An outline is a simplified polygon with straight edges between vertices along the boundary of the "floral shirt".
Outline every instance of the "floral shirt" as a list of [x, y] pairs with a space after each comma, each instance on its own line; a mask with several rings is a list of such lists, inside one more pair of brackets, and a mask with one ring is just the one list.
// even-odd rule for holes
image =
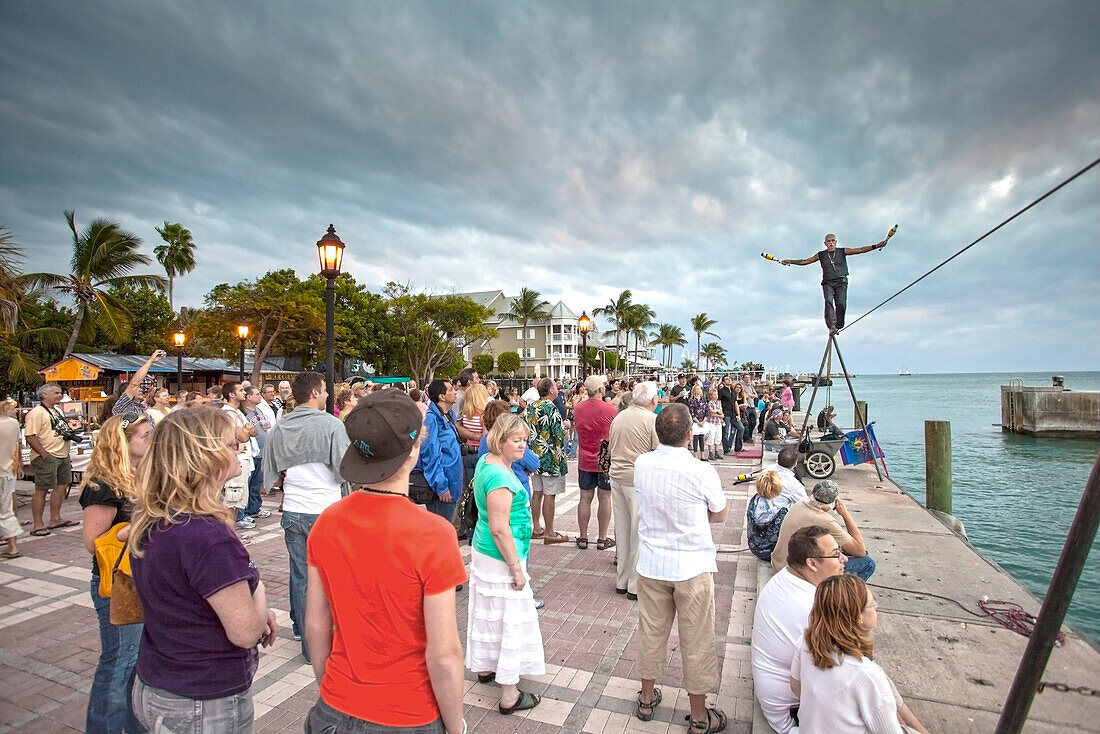
[[707, 401], [700, 398], [690, 398], [688, 404], [688, 406], [691, 417], [695, 422], [705, 421], [707, 414]]
[[540, 398], [527, 406], [525, 418], [531, 431], [528, 442], [530, 448], [539, 459], [540, 467], [538, 474], [551, 477], [565, 476], [568, 470], [564, 441], [565, 432], [561, 415], [554, 403], [544, 398]]

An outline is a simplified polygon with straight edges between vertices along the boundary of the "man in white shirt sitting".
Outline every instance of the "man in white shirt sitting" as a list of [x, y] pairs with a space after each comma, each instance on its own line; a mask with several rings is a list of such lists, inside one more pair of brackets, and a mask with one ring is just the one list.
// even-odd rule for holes
[[800, 701], [790, 687], [790, 670], [799, 642], [807, 626], [817, 585], [827, 578], [843, 573], [846, 559], [837, 542], [825, 526], [809, 525], [798, 530], [790, 537], [787, 547], [787, 565], [772, 577], [764, 587], [756, 603], [751, 642], [751, 656], [755, 695], [769, 724], [777, 734], [786, 734], [798, 731], [794, 716]]
[[782, 483], [780, 497], [789, 499], [788, 505], [792, 505], [797, 502], [803, 502], [809, 499], [804, 485], [794, 472], [798, 457], [798, 451], [796, 446], [788, 446], [779, 451], [776, 464], [772, 467], [778, 472]]
[[715, 467], [693, 458], [687, 447], [691, 440], [692, 419], [686, 406], [677, 403], [666, 405], [656, 417], [655, 427], [659, 443], [657, 450], [637, 456], [634, 466], [634, 485], [636, 490], [639, 546], [637, 561], [640, 641], [639, 668], [642, 689], [637, 702], [636, 715], [644, 721], [651, 720], [662, 695], [654, 682], [667, 668], [667, 643], [673, 621], [677, 616], [683, 671], [683, 685], [689, 696], [691, 731], [717, 731], [725, 727], [727, 717], [721, 710], [706, 707], [706, 693], [718, 693], [719, 677], [714, 640], [715, 616], [713, 574], [717, 571], [716, 552], [709, 524], [725, 522], [729, 510]]

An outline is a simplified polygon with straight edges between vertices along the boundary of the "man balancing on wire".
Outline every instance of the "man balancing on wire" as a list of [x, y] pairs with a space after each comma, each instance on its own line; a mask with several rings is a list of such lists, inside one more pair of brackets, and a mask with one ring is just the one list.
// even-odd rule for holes
[[884, 248], [890, 236], [875, 244], [854, 248], [838, 248], [836, 236], [828, 233], [824, 240], [825, 249], [807, 258], [794, 260], [790, 259], [780, 260], [781, 264], [804, 266], [817, 262], [821, 264], [823, 274], [821, 283], [824, 296], [824, 319], [830, 333], [835, 333], [844, 327], [848, 274], [846, 259], [847, 255], [856, 255]]

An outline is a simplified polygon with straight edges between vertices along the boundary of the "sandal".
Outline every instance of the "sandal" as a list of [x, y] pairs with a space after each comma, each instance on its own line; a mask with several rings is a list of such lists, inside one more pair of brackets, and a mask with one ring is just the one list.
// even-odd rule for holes
[[50, 535], [51, 531], [45, 527], [32, 529], [29, 534], [33, 536], [40, 537], [44, 537]]
[[541, 701], [541, 697], [536, 694], [520, 691], [520, 695], [515, 704], [507, 708], [498, 702], [499, 713], [503, 715], [509, 715], [517, 711], [529, 710], [538, 705]]
[[576, 542], [576, 547], [581, 550], [588, 550], [588, 539], [584, 538], [578, 537], [575, 542]]
[[0, 553], [0, 557], [7, 559], [13, 559], [18, 558], [22, 556], [21, 552], [17, 551], [13, 552], [5, 551]]
[[540, 539], [544, 537], [545, 532], [544, 530], [532, 531], [532, 539]]
[[642, 691], [639, 691], [636, 702], [636, 709], [635, 713], [637, 718], [643, 721], [652, 721], [656, 707], [660, 704], [662, 697], [660, 688], [654, 688], [653, 695], [653, 700], [647, 703], [642, 700]]
[[[693, 732], [700, 734], [710, 734], [723, 731], [726, 727], [728, 720], [726, 715], [721, 710], [711, 707], [706, 708], [707, 720], [695, 720], [691, 718], [690, 714], [684, 718], [689, 722], [689, 729]], [[717, 718], [717, 722], [712, 718], [712, 714]]]
[[495, 681], [495, 672], [489, 672], [487, 673], [478, 673], [477, 676], [478, 682], [482, 684], [487, 684], [491, 683]]
[[553, 535], [545, 535], [543, 539], [544, 544], [550, 545], [551, 544], [556, 544], [568, 542], [571, 539], [566, 535], [556, 531]]
[[610, 538], [598, 539], [597, 544], [597, 550], [604, 550], [612, 548], [616, 546], [614, 539]]
[[79, 525], [79, 521], [69, 520], [65, 520], [60, 523], [53, 525], [49, 525], [46, 527], [50, 530], [52, 530]]

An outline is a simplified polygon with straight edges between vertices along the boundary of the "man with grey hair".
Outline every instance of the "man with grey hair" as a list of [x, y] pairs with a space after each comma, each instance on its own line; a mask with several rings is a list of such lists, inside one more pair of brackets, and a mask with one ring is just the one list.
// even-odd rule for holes
[[[771, 561], [773, 569], [777, 571], [787, 565], [787, 545], [790, 538], [799, 528], [815, 525], [826, 527], [848, 559], [844, 566], [844, 572], [855, 574], [866, 582], [875, 570], [876, 564], [873, 558], [869, 555], [860, 530], [839, 495], [840, 486], [832, 480], [823, 480], [815, 485], [810, 499], [791, 506], [783, 522]], [[834, 509], [844, 523], [843, 528], [830, 514]]]
[[632, 393], [632, 404], [616, 416], [609, 429], [609, 448], [611, 459], [610, 478], [613, 514], [615, 523], [618, 560], [616, 578], [616, 593], [627, 595], [630, 600], [637, 600], [638, 521], [635, 501], [634, 467], [637, 457], [657, 448], [659, 442], [655, 426], [656, 416], [655, 411], [659, 398], [656, 382], [646, 381], [637, 384]]
[[[70, 457], [70, 442], [67, 421], [56, 406], [62, 401], [62, 390], [56, 383], [47, 383], [38, 387], [37, 392], [40, 403], [26, 414], [24, 426], [24, 436], [31, 451], [31, 466], [34, 472], [34, 493], [31, 504], [33, 523], [32, 536], [48, 536], [51, 530], [78, 524], [75, 520], [64, 520], [61, 513], [67, 487], [72, 480], [72, 469]], [[50, 521], [48, 525], [44, 522], [43, 513], [49, 492]]]

